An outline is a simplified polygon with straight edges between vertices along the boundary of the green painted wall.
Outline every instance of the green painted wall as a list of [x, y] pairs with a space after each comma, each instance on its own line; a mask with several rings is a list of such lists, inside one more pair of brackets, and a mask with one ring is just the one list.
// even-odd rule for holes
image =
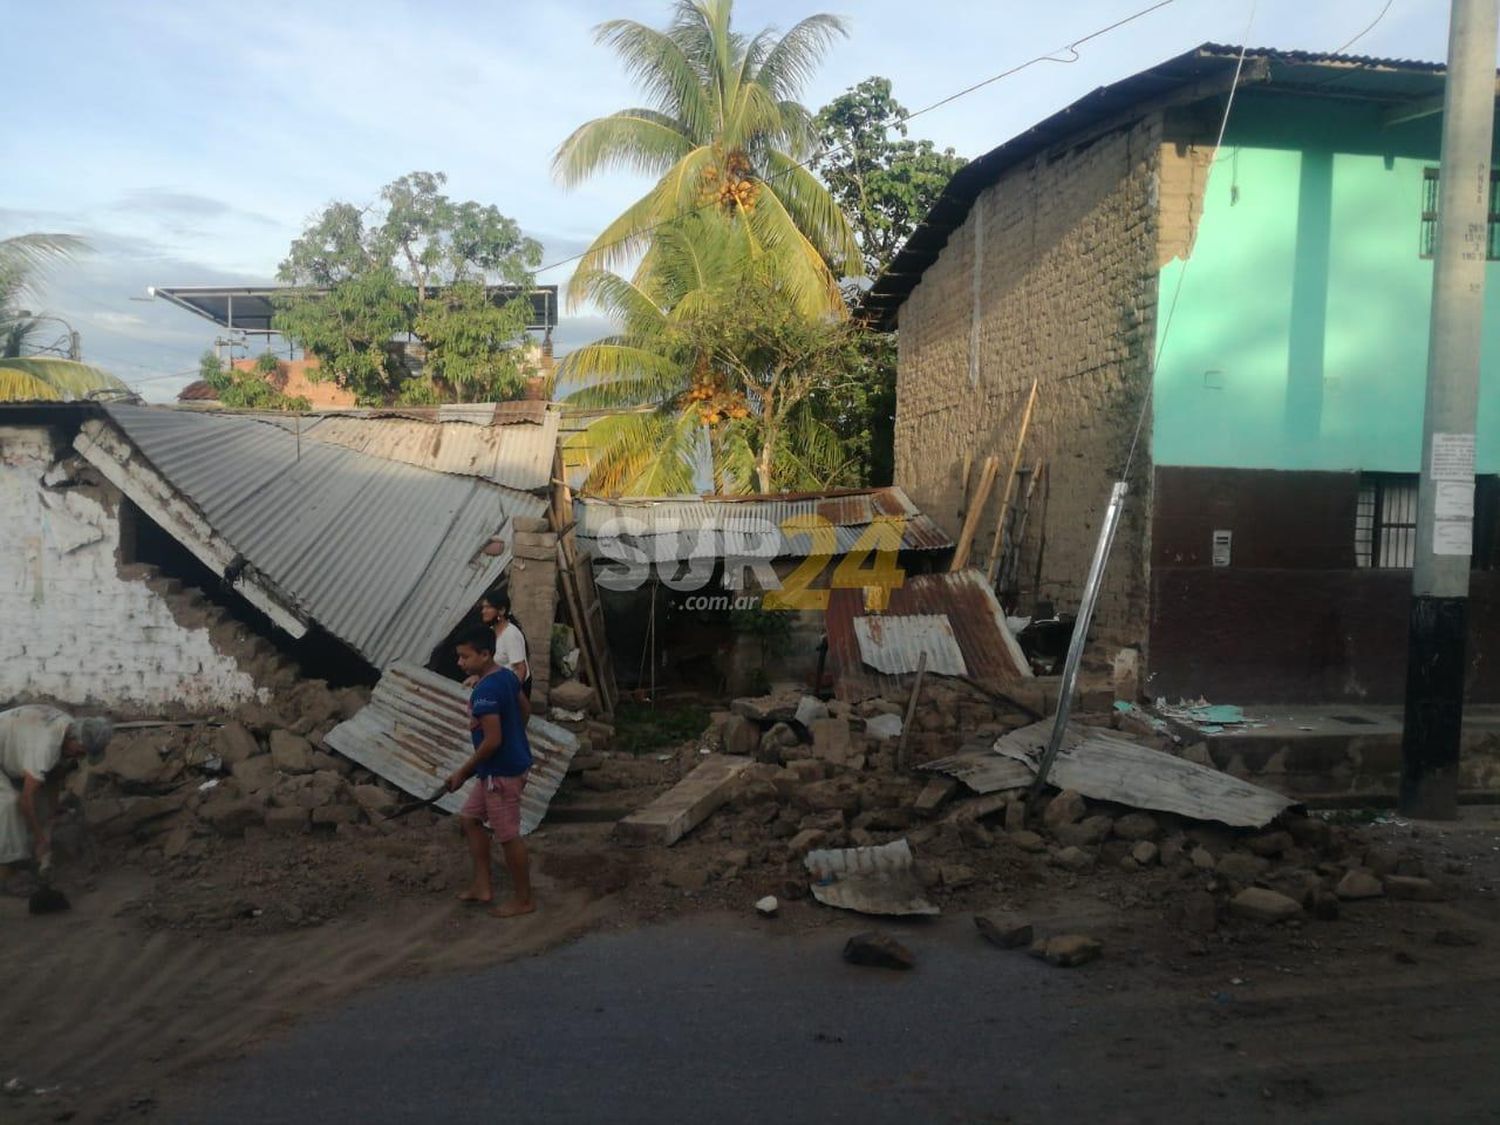
[[[1374, 133], [1307, 126], [1303, 138], [1256, 136], [1251, 121], [1252, 142], [1224, 146], [1212, 172], [1190, 265], [1175, 260], [1161, 272], [1152, 453], [1159, 465], [1315, 470], [1417, 471], [1420, 456], [1432, 263], [1417, 257], [1423, 169], [1436, 163], [1436, 154], [1383, 155]], [[1491, 263], [1487, 284], [1485, 354], [1478, 429], [1478, 461], [1481, 472], [1500, 472], [1500, 263]], [[1285, 133], [1296, 116], [1282, 114], [1279, 127]]]

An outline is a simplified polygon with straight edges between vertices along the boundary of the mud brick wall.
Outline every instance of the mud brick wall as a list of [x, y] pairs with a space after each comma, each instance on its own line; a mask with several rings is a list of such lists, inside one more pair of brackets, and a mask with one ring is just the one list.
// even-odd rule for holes
[[182, 624], [172, 602], [144, 580], [150, 569], [120, 565], [119, 495], [107, 484], [73, 482], [58, 458], [72, 453], [61, 437], [45, 427], [0, 427], [0, 523], [5, 529], [0, 559], [0, 707], [32, 698], [123, 710], [162, 708], [211, 712], [257, 697], [254, 678], [213, 644], [208, 616], [200, 629]]
[[[1034, 497], [1021, 553], [1021, 611], [1047, 600], [1063, 612], [1076, 611], [1113, 481], [1122, 473], [1148, 380], [1155, 329], [1159, 243], [1157, 204], [1161, 150], [1161, 119], [1153, 117], [1086, 143], [1050, 152], [1012, 169], [984, 192], [900, 311], [895, 482], [956, 539], [962, 526], [965, 456], [971, 455], [974, 483], [985, 456], [998, 455], [1002, 468], [976, 543], [975, 562], [985, 563], [1029, 388], [1036, 379], [1040, 388], [1022, 463], [1047, 462], [1047, 483]], [[1144, 643], [1147, 625], [1150, 423], [1147, 417], [1132, 470], [1129, 500], [1096, 614], [1094, 636], [1105, 650]]]

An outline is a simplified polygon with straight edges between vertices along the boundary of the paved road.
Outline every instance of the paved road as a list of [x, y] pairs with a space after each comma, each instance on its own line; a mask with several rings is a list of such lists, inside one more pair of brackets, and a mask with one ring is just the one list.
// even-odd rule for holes
[[946, 918], [924, 927], [891, 929], [919, 952], [920, 968], [906, 974], [845, 966], [837, 952], [859, 923], [797, 937], [750, 925], [694, 922], [587, 938], [567, 948], [467, 977], [396, 985], [368, 995], [232, 1066], [215, 1083], [174, 1106], [179, 1121], [226, 1123], [436, 1121], [754, 1123], [1054, 1122], [1076, 1114], [1088, 1121], [1490, 1121], [1500, 1115], [1496, 981], [1454, 981], [1441, 987], [1303, 982], [1301, 995], [1245, 987], [1215, 996], [1196, 987], [1162, 987], [1124, 951], [1083, 969], [1064, 972], [978, 942], [967, 918]]

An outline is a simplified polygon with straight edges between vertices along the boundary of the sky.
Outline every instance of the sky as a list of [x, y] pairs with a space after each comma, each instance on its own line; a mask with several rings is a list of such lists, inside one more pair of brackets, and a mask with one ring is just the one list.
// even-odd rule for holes
[[[594, 43], [592, 29], [604, 19], [627, 18], [662, 27], [670, 14], [667, 0], [553, 0], [530, 4], [469, 0], [300, 0], [170, 3], [165, 0], [54, 0], [15, 6], [7, 18], [7, 42], [34, 47], [8, 52], [7, 111], [0, 119], [0, 236], [36, 231], [67, 231], [88, 239], [92, 253], [52, 269], [30, 303], [80, 331], [84, 359], [114, 372], [151, 401], [169, 401], [194, 377], [197, 358], [214, 340], [218, 326], [146, 295], [149, 286], [270, 283], [293, 238], [331, 200], [371, 203], [383, 184], [413, 170], [446, 172], [450, 196], [496, 205], [544, 244], [546, 264], [573, 256], [649, 185], [640, 177], [613, 172], [564, 192], [549, 167], [558, 144], [582, 122], [638, 103], [639, 97], [612, 53]], [[1076, 60], [1041, 62], [912, 120], [909, 134], [976, 157], [1085, 94], [1207, 41], [1333, 52], [1361, 34], [1349, 53], [1440, 61], [1446, 52], [1447, 0], [1172, 0], [1167, 6], [1080, 46]], [[891, 78], [896, 99], [913, 111], [1139, 12], [1152, 0], [737, 0], [737, 29], [786, 28], [816, 10], [846, 17], [851, 34], [835, 44], [801, 100], [813, 110], [871, 74]], [[588, 309], [565, 310], [554, 340], [559, 354], [608, 332], [609, 324]], [[573, 267], [567, 263], [541, 273], [541, 282], [564, 284]]]

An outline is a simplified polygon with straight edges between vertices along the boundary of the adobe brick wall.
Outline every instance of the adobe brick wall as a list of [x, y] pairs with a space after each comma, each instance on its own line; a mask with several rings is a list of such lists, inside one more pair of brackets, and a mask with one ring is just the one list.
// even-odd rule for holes
[[[1033, 500], [1021, 558], [1021, 609], [1028, 613], [1037, 600], [1052, 600], [1062, 612], [1076, 611], [1112, 483], [1123, 469], [1148, 380], [1155, 329], [1159, 240], [1156, 203], [1162, 150], [1160, 117], [1152, 117], [1081, 146], [1050, 153], [1015, 168], [985, 192], [903, 306], [899, 318], [898, 401], [895, 425], [895, 482], [956, 539], [960, 531], [965, 454], [972, 454], [974, 481], [985, 456], [999, 455], [1002, 469], [976, 543], [975, 562], [985, 561], [1026, 397], [1034, 378], [1040, 387], [1023, 463], [1048, 463], [1048, 484]], [[1094, 634], [1104, 657], [1120, 646], [1143, 645], [1147, 629], [1150, 473], [1149, 416], [1131, 474], [1131, 491], [1096, 614]], [[976, 344], [977, 380], [971, 382], [970, 352], [975, 292], [976, 224], [982, 224]]]
[[149, 567], [124, 568], [120, 565], [120, 496], [108, 485], [67, 485], [53, 466], [72, 451], [61, 437], [45, 427], [0, 427], [0, 507], [6, 529], [6, 548], [0, 552], [0, 707], [33, 698], [128, 711], [164, 709], [204, 714], [259, 697], [252, 675], [213, 643], [214, 615], [201, 613], [202, 628], [183, 626], [171, 600], [148, 584]]

